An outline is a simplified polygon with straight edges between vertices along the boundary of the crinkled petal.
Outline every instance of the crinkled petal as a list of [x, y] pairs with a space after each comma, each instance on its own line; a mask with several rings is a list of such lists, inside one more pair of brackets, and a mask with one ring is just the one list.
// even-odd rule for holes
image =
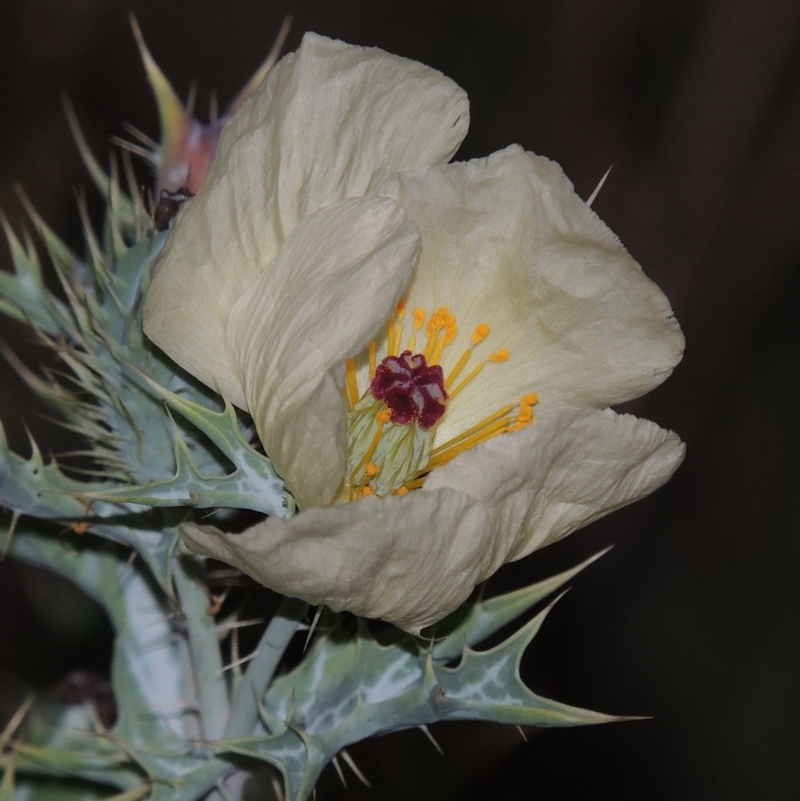
[[291, 520], [270, 518], [241, 534], [228, 535], [214, 528], [188, 524], [181, 527], [181, 536], [192, 549], [232, 564], [273, 590], [317, 604], [385, 620], [414, 633], [444, 617], [464, 601], [475, 586], [489, 577], [504, 563], [519, 558], [656, 489], [667, 480], [682, 459], [683, 448], [677, 437], [649, 422], [607, 411], [563, 412], [519, 432], [496, 438], [432, 473], [423, 489], [403, 497], [365, 498], [345, 505], [307, 510]]
[[683, 338], [665, 295], [643, 273], [610, 230], [578, 196], [558, 165], [513, 146], [488, 158], [404, 173], [388, 179], [380, 190], [400, 201], [423, 234], [423, 250], [408, 298], [408, 307], [421, 306], [429, 313], [443, 305], [456, 312], [459, 334], [442, 359], [446, 374], [469, 344], [469, 337], [479, 323], [488, 323], [492, 332], [476, 350], [476, 358], [507, 347], [511, 357], [500, 365], [491, 365], [451, 403], [437, 433], [437, 445], [497, 409], [535, 390], [543, 408], [605, 407], [642, 395], [665, 379], [682, 355]]
[[467, 94], [450, 79], [422, 64], [372, 48], [359, 47], [308, 33], [297, 51], [286, 56], [274, 69], [254, 98], [236, 114], [220, 147], [219, 164], [223, 164], [231, 157], [243, 164], [264, 163], [260, 175], [265, 209], [279, 241], [306, 215], [331, 202], [372, 192], [384, 178], [395, 171], [448, 162], [468, 131], [469, 109]]
[[489, 511], [483, 503], [450, 489], [433, 493], [414, 493], [414, 497], [365, 498], [343, 505], [311, 509], [289, 519], [270, 518], [240, 534], [228, 535], [213, 527], [187, 524], [180, 526], [181, 537], [191, 549], [231, 564], [266, 586], [282, 594], [366, 617], [383, 619], [413, 633], [438, 620], [465, 601], [474, 587], [500, 564], [493, 543]]
[[447, 161], [458, 147], [468, 127], [468, 103], [465, 93], [450, 80], [426, 66], [373, 49], [358, 47], [307, 33], [298, 51], [287, 56], [273, 69], [255, 95], [242, 106], [222, 132], [215, 161], [199, 194], [188, 202], [175, 221], [162, 254], [145, 306], [145, 329], [149, 337], [184, 368], [240, 406], [243, 392], [225, 349], [225, 330], [230, 310], [237, 298], [270, 268], [282, 244], [304, 217], [333, 202], [366, 194], [393, 171]]
[[284, 478], [301, 508], [331, 502], [344, 476], [346, 441], [346, 408], [342, 390], [344, 360], [366, 347], [394, 309], [411, 276], [419, 248], [419, 234], [399, 205], [386, 197], [371, 196], [340, 201], [305, 218], [287, 240], [269, 272], [261, 276], [232, 307], [226, 332], [229, 352], [244, 391], [244, 407], [252, 414], [258, 434], [278, 473]]
[[650, 422], [631, 415], [621, 415], [607, 409], [542, 413], [533, 424], [519, 431], [494, 438], [431, 473], [421, 492], [434, 492], [444, 488], [453, 488], [493, 506], [496, 536], [503, 540], [504, 561], [513, 561], [557, 540], [603, 516], [646, 496], [666, 483], [682, 461], [685, 448], [678, 436]]

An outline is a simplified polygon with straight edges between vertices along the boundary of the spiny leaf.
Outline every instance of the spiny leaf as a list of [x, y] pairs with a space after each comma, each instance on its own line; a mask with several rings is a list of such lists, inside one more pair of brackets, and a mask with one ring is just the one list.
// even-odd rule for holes
[[289, 516], [295, 512], [294, 500], [285, 489], [283, 482], [276, 474], [268, 458], [254, 449], [244, 435], [234, 409], [229, 403], [219, 412], [169, 391], [141, 373], [140, 379], [172, 408], [201, 432], [230, 460], [237, 470], [224, 478], [234, 490], [236, 502], [231, 504], [234, 508], [246, 508], [282, 517]]
[[435, 700], [439, 720], [485, 720], [519, 725], [552, 726], [582, 725], [616, 721], [620, 718], [565, 705], [537, 695], [527, 688], [520, 676], [519, 667], [524, 652], [539, 630], [554, 602], [498, 646], [480, 653], [467, 647], [458, 666], [454, 668], [432, 665], [437, 685]]
[[[9, 450], [2, 425], [0, 423], [0, 506], [10, 509], [17, 517], [56, 521], [73, 528], [74, 535], [90, 531], [90, 536], [101, 537], [134, 548], [145, 561], [167, 594], [171, 595], [171, 562], [173, 550], [178, 541], [176, 531], [159, 520], [153, 529], [146, 529], [146, 519], [129, 508], [109, 503], [87, 504], [82, 498], [83, 494], [105, 486], [74, 480], [66, 476], [55, 463], [45, 463], [39, 450], [32, 441], [32, 455], [26, 460]], [[0, 552], [7, 548], [12, 539], [9, 532]]]
[[[293, 671], [275, 680], [264, 698], [262, 721], [269, 732], [263, 736], [217, 742], [217, 748], [255, 757], [278, 767], [285, 777], [287, 797], [295, 801], [308, 797], [322, 769], [335, 755], [354, 742], [370, 736], [445, 720], [480, 720], [544, 726], [610, 722], [621, 718], [595, 713], [538, 696], [523, 683], [518, 669], [523, 655], [548, 613], [550, 606], [494, 648], [479, 653], [470, 648], [557, 589], [593, 559], [576, 568], [525, 589], [492, 599], [477, 601], [465, 611], [449, 637], [426, 650], [411, 636], [395, 632], [382, 642], [360, 622], [355, 633], [338, 628], [318, 638], [304, 660]], [[448, 664], [460, 655], [460, 662], [455, 667]]]
[[4, 218], [0, 217], [14, 266], [14, 273], [0, 272], [0, 311], [13, 318], [29, 324], [35, 329], [50, 335], [57, 335], [61, 330], [61, 322], [66, 312], [65, 306], [45, 289], [41, 275], [41, 265], [37, 254], [33, 246], [28, 240], [24, 247]]
[[581, 571], [608, 552], [607, 548], [573, 568], [542, 581], [512, 592], [466, 605], [432, 629], [434, 636], [440, 631], [448, 632], [445, 637], [436, 641], [431, 650], [432, 658], [437, 661], [446, 661], [458, 658], [465, 647], [478, 644], [527, 611], [557, 590]]
[[[133, 484], [82, 493], [80, 497], [86, 501], [102, 500], [114, 503], [131, 503], [154, 507], [172, 507], [246, 509], [271, 515], [276, 513], [285, 514], [285, 506], [276, 507], [274, 497], [265, 492], [260, 473], [263, 469], [260, 463], [263, 458], [253, 450], [248, 461], [243, 453], [237, 455], [243, 465], [225, 476], [204, 475], [199, 471], [184, 440], [176, 432], [174, 446], [176, 472], [170, 479], [137, 485]], [[282, 486], [273, 474], [271, 478], [278, 486]], [[249, 469], [255, 464], [256, 470]]]

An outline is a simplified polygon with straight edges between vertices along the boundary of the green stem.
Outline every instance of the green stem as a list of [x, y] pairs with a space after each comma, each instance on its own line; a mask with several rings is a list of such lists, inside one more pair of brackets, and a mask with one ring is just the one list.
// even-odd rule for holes
[[207, 611], [208, 597], [199, 577], [198, 558], [183, 554], [174, 563], [174, 579], [187, 627], [187, 646], [189, 650], [195, 696], [200, 717], [203, 739], [214, 740], [222, 736], [222, 723], [228, 715], [229, 709], [228, 696], [218, 638], [214, 618]]
[[296, 599], [284, 598], [274, 616], [267, 627], [257, 648], [255, 657], [251, 660], [235, 696], [225, 734], [228, 738], [248, 736], [252, 733], [258, 719], [258, 705], [269, 686], [280, 660], [306, 614], [307, 606], [305, 602]]

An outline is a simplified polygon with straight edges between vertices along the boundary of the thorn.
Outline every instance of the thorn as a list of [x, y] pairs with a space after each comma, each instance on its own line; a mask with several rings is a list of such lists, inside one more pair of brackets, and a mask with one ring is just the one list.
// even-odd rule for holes
[[598, 195], [610, 173], [613, 166], [612, 164], [606, 171], [595, 189], [590, 196], [586, 202], [590, 208]]
[[272, 775], [270, 777], [270, 781], [275, 796], [278, 801], [285, 801], [286, 797], [284, 791], [283, 785], [276, 776]]
[[430, 731], [427, 725], [423, 725], [419, 727], [425, 735], [439, 753], [440, 755], [444, 756], [444, 752], [443, 750]]
[[303, 648], [304, 654], [307, 649], [311, 638], [316, 628], [321, 616], [325, 606], [318, 606], [313, 620], [311, 625], [309, 628]]
[[146, 75], [156, 98], [156, 102], [161, 120], [163, 125], [169, 126], [170, 122], [175, 122], [184, 116], [184, 107], [168, 80], [156, 63], [145, 43], [142, 32], [135, 15], [131, 13], [129, 19], [136, 44], [145, 69]]
[[21, 511], [14, 510], [12, 514], [11, 524], [8, 528], [6, 538], [2, 550], [0, 553], [0, 561], [2, 561], [6, 556], [10, 548], [16, 529], [16, 527], [22, 515]]
[[278, 61], [290, 29], [292, 21], [292, 15], [287, 15], [284, 19], [272, 48], [264, 61], [226, 109], [225, 116], [229, 117], [255, 92], [267, 75]]
[[137, 156], [147, 162], [154, 164], [154, 157], [152, 151], [140, 145], [120, 137], [112, 135], [110, 138], [111, 142], [116, 146]]
[[347, 789], [347, 783], [339, 763], [338, 755], [335, 755], [331, 761], [335, 769], [344, 788]]
[[523, 727], [518, 725], [515, 727], [525, 743], [528, 743], [528, 739]]
[[124, 121], [121, 126], [140, 144], [150, 149], [149, 150], [154, 152], [158, 147], [158, 142], [148, 135], [132, 124]]
[[371, 784], [357, 766], [352, 758], [347, 751], [343, 749], [340, 753], [342, 758], [348, 765], [357, 777], [366, 787], [371, 788]]
[[2, 752], [10, 741], [14, 734], [22, 723], [30, 708], [35, 698], [35, 694], [31, 692], [18, 708], [0, 734], [0, 752]]

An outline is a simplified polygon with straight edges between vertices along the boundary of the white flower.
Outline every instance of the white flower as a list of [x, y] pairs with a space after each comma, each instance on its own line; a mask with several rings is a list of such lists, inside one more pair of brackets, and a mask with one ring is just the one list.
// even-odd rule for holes
[[446, 164], [464, 132], [466, 109], [461, 90], [427, 68], [377, 52], [307, 36], [299, 52], [280, 63], [256, 97], [232, 121], [206, 185], [176, 221], [147, 300], [144, 323], [149, 336], [174, 359], [252, 415], [266, 451], [302, 509], [294, 519], [270, 518], [239, 535], [187, 523], [181, 534], [192, 549], [225, 560], [284, 595], [389, 621], [415, 634], [451, 611], [504, 563], [524, 555], [659, 487], [682, 459], [683, 446], [674, 434], [606, 407], [639, 396], [664, 380], [681, 356], [683, 339], [666, 300], [553, 163], [513, 147], [473, 163]]

